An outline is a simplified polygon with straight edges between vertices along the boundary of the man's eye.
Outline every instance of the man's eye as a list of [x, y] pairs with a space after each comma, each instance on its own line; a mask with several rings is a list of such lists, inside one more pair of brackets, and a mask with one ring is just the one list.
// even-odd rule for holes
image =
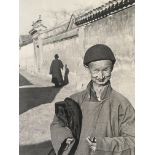
[[99, 72], [101, 70], [97, 69], [95, 71]]
[[107, 68], [105, 69], [103, 70], [105, 71], [111, 71], [111, 68]]

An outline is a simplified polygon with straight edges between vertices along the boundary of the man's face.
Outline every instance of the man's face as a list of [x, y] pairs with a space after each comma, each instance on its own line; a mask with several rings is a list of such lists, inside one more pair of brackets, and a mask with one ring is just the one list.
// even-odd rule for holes
[[90, 72], [91, 76], [91, 80], [95, 83], [99, 85], [104, 85], [109, 81], [111, 77], [111, 73], [113, 68], [113, 65], [111, 61], [109, 60], [101, 60], [97, 61], [89, 63], [89, 67], [88, 65]]

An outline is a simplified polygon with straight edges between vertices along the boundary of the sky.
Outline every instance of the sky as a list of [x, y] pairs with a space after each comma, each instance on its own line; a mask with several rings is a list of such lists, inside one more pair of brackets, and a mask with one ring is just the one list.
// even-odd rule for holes
[[57, 24], [58, 24], [67, 19], [68, 19], [73, 12], [80, 9], [90, 8], [94, 8], [99, 6], [110, 0], [19, 0], [19, 31], [20, 35], [24, 34], [28, 34], [32, 27], [32, 22], [39, 18], [37, 17], [40, 15], [42, 16], [43, 24], [48, 27], [46, 28], [51, 28]]

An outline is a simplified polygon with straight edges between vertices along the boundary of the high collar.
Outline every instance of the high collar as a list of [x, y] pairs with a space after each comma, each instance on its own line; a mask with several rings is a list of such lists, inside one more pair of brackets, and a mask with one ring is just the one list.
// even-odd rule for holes
[[[90, 81], [87, 86], [87, 88], [88, 98], [92, 101], [98, 101], [95, 90], [93, 88], [93, 83], [94, 82]], [[101, 101], [102, 101], [110, 97], [111, 90], [112, 90], [111, 86], [110, 81], [103, 87], [105, 87], [103, 91], [102, 92], [101, 97]]]

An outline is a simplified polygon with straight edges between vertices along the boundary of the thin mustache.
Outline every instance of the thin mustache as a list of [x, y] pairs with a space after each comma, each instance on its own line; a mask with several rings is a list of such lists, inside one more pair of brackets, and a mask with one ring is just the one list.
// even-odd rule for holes
[[97, 78], [98, 81], [102, 82], [107, 78], [111, 77], [112, 76], [107, 76], [101, 79], [99, 79]]
[[106, 79], [105, 78], [103, 79], [96, 79], [101, 82], [102, 82]]

